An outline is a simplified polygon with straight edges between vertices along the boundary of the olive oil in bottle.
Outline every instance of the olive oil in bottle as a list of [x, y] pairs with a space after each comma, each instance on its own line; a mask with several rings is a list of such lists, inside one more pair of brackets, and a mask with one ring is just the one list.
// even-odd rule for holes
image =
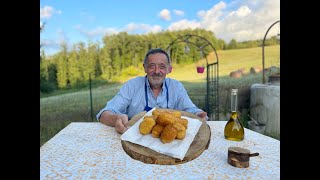
[[229, 140], [236, 141], [242, 141], [244, 138], [244, 130], [243, 126], [240, 121], [238, 115], [237, 108], [238, 104], [237, 100], [238, 89], [232, 89], [231, 92], [231, 113], [230, 118], [225, 126], [224, 133], [225, 138]]

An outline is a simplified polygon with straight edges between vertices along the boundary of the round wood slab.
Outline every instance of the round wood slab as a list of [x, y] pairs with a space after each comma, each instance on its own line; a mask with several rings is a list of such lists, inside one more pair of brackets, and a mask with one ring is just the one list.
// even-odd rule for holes
[[[182, 116], [186, 116], [192, 118], [200, 120], [202, 124], [199, 130], [189, 148], [183, 160], [165, 155], [143, 146], [126, 141], [121, 140], [122, 146], [124, 150], [128, 155], [134, 159], [138, 160], [145, 163], [151, 164], [172, 165], [184, 163], [192, 160], [196, 158], [201, 155], [203, 151], [209, 147], [211, 134], [210, 128], [207, 124], [205, 120], [191, 113], [183, 111], [180, 111]], [[128, 124], [130, 127], [134, 124], [147, 113], [144, 111], [139, 113], [132, 117]], [[163, 110], [174, 111], [171, 109], [165, 109], [157, 108]]]

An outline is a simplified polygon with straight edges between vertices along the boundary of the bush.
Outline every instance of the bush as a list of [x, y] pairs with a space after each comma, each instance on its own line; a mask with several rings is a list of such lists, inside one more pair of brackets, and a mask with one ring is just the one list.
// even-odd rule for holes
[[40, 92], [43, 93], [48, 93], [52, 92], [56, 89], [54, 84], [46, 81], [45, 81], [41, 83], [40, 84]]
[[137, 70], [138, 69], [132, 66], [129, 67], [122, 71], [122, 75], [133, 76], [137, 76], [139, 73], [139, 71]]

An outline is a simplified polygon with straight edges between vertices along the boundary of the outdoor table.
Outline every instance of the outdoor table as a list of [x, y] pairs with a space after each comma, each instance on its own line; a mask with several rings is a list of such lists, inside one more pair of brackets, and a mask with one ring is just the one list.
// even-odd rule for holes
[[[149, 164], [133, 159], [123, 150], [120, 138], [121, 134], [118, 134], [113, 127], [107, 126], [98, 122], [73, 122], [68, 125], [42, 146], [40, 148], [40, 179], [280, 179], [280, 141], [275, 139], [245, 128], [245, 136], [244, 140], [239, 142], [226, 140], [224, 137], [224, 127], [227, 121], [207, 121], [211, 131], [211, 138], [209, 147], [198, 157], [188, 162], [176, 165], [167, 165]], [[235, 146], [249, 149], [251, 153], [259, 152], [259, 156], [251, 157], [248, 168], [239, 168], [232, 166], [227, 163], [228, 153], [228, 147]]]

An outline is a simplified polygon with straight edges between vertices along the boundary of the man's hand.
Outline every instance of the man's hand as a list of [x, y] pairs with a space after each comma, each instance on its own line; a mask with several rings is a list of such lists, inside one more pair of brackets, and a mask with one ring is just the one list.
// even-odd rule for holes
[[194, 113], [199, 117], [203, 119], [208, 120], [209, 119], [206, 112], [202, 111]]
[[124, 114], [119, 114], [121, 115], [117, 115], [117, 118], [115, 122], [115, 128], [117, 132], [121, 134], [125, 132], [128, 128], [127, 126], [128, 122], [128, 116]]
[[110, 126], [115, 127], [116, 131], [121, 134], [125, 132], [128, 128], [127, 126], [128, 122], [128, 116], [125, 114], [116, 114], [110, 111], [104, 111], [101, 115], [99, 121], [100, 119], [100, 122], [106, 125]]

